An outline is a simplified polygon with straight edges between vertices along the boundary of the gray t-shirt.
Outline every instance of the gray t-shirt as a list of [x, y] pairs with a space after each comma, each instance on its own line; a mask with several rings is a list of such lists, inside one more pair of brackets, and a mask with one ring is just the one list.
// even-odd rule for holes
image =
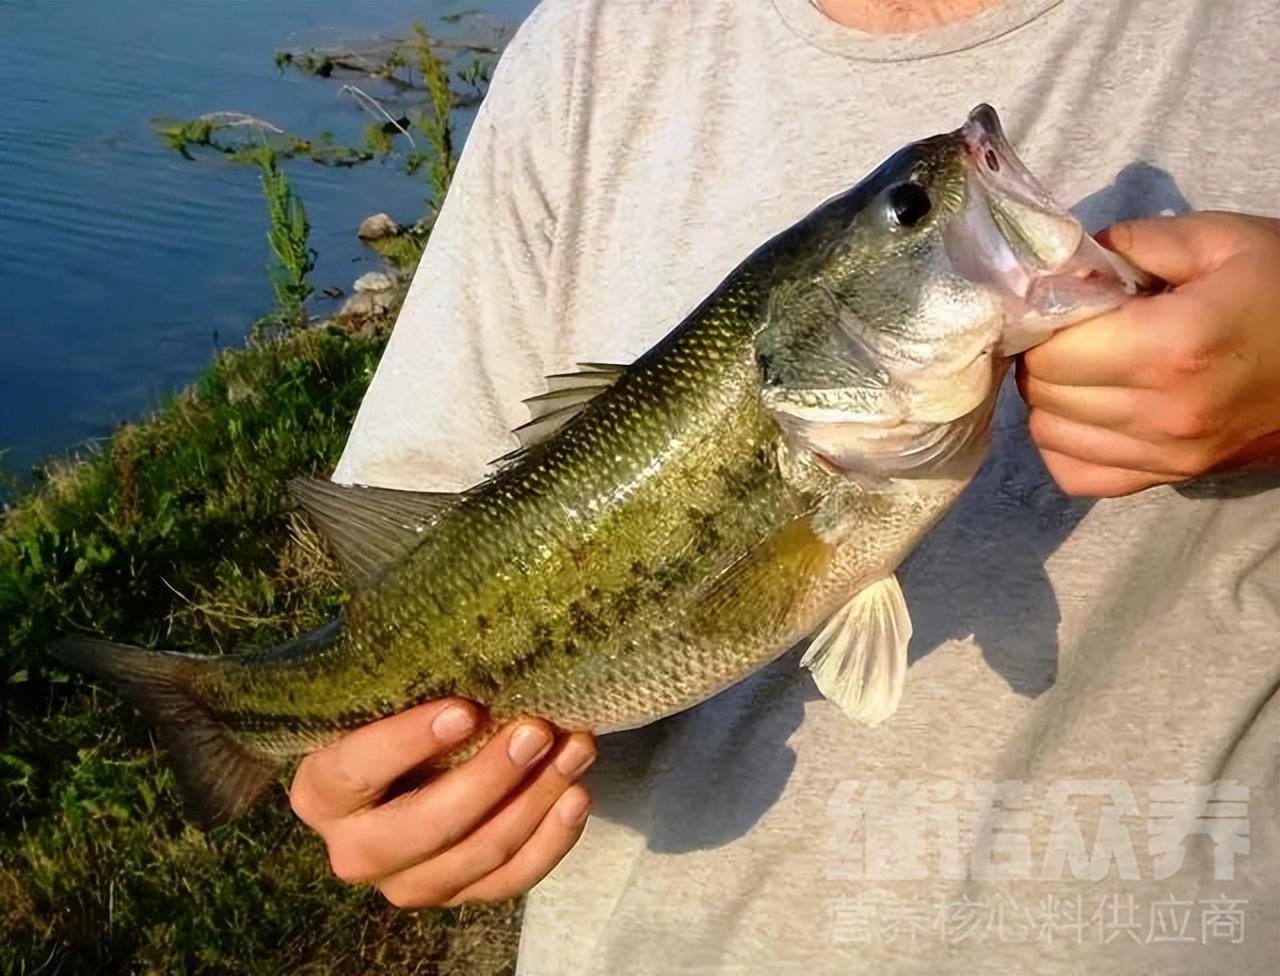
[[[705, 704], [647, 729], [605, 737], [592, 782], [597, 810], [577, 848], [529, 898], [519, 964], [523, 974], [1273, 973], [1279, 971], [1280, 498], [1273, 475], [1223, 477], [1107, 501], [1068, 499], [1053, 486], [1027, 437], [1020, 401], [1003, 396], [990, 459], [969, 491], [908, 562], [901, 577], [916, 629], [902, 708], [876, 729], [853, 725], [818, 694], [792, 654]], [[828, 21], [805, 0], [560, 2], [538, 8], [507, 52], [471, 134], [451, 192], [335, 479], [439, 491], [466, 487], [515, 442], [506, 431], [528, 419], [520, 399], [543, 391], [541, 377], [585, 361], [629, 361], [665, 334], [754, 247], [910, 140], [956, 127], [976, 102], [994, 103], [1027, 164], [1095, 230], [1120, 218], [1206, 208], [1280, 214], [1280, 6], [1245, 0], [1010, 0], [969, 20], [912, 36], [868, 36]]]

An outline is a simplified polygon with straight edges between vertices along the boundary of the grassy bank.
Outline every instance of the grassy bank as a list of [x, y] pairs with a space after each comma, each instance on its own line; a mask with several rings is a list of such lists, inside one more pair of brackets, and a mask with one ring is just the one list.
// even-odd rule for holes
[[[518, 923], [516, 904], [405, 915], [371, 891], [344, 886], [331, 877], [323, 844], [293, 820], [281, 789], [245, 818], [205, 834], [183, 823], [172, 776], [132, 708], [51, 662], [45, 650], [61, 632], [83, 631], [134, 644], [215, 653], [278, 642], [335, 615], [344, 600], [341, 580], [325, 546], [286, 498], [290, 477], [327, 474], [335, 463], [385, 342], [395, 299], [342, 313], [328, 326], [316, 328], [306, 308], [314, 259], [306, 214], [279, 163], [298, 157], [330, 163], [331, 141], [290, 136], [274, 147], [257, 131], [247, 145], [220, 144], [217, 133], [246, 131], [217, 113], [161, 130], [161, 136], [190, 159], [197, 152], [256, 165], [268, 213], [269, 273], [278, 304], [256, 325], [249, 347], [221, 353], [192, 387], [140, 422], [122, 427], [90, 458], [48, 469], [42, 483], [0, 516], [0, 973], [411, 973], [486, 976], [511, 971]], [[478, 60], [443, 64], [424, 30], [321, 72], [319, 53], [288, 54], [284, 60], [323, 78], [338, 70], [397, 81], [395, 91], [423, 96], [405, 118], [431, 149], [410, 154], [405, 169], [426, 176], [430, 191], [424, 216], [403, 232], [371, 242], [393, 270], [415, 265], [454, 168], [451, 116], [457, 83], [478, 100], [489, 70]], [[353, 160], [392, 156], [392, 139], [374, 125], [378, 151], [356, 152]]]
[[334, 464], [383, 344], [384, 331], [328, 329], [222, 354], [195, 386], [146, 421], [118, 430], [98, 456], [51, 474], [45, 486], [21, 502], [0, 522], [0, 646], [3, 650], [3, 725], [0, 729], [0, 972], [310, 972], [499, 973], [509, 968], [517, 925], [514, 906], [406, 916], [389, 908], [372, 892], [348, 888], [330, 879], [323, 845], [293, 822], [281, 792], [244, 820], [203, 835], [182, 822], [174, 785], [142, 723], [114, 697], [60, 671], [43, 652], [60, 631], [84, 629], [136, 644], [216, 651], [277, 641], [334, 614], [343, 599], [339, 577], [317, 537], [292, 509], [283, 491], [289, 476], [326, 471]]

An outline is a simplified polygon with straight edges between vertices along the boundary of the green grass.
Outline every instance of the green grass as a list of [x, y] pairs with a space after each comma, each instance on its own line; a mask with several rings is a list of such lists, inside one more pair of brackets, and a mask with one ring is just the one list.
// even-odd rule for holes
[[[331, 877], [323, 844], [293, 820], [281, 789], [245, 818], [205, 834], [182, 822], [175, 785], [143, 723], [113, 695], [61, 670], [45, 653], [55, 636], [78, 629], [129, 643], [214, 653], [274, 643], [314, 626], [340, 610], [343, 584], [322, 542], [289, 503], [284, 488], [292, 476], [327, 473], [335, 463], [385, 341], [388, 321], [367, 318], [323, 331], [299, 332], [312, 262], [305, 213], [276, 162], [297, 154], [349, 166], [374, 154], [290, 136], [284, 147], [246, 152], [263, 167], [277, 308], [255, 327], [256, 344], [220, 355], [194, 386], [145, 420], [119, 429], [99, 455], [49, 470], [44, 481], [0, 520], [0, 973], [408, 973], [485, 976], [511, 971], [520, 916], [517, 903], [406, 915], [388, 906], [374, 891], [344, 886]], [[431, 99], [418, 124], [431, 149], [410, 159], [409, 170], [427, 165], [433, 199], [413, 231], [372, 245], [393, 265], [414, 266], [454, 169], [448, 73], [420, 31], [413, 40]], [[213, 123], [201, 118], [161, 133], [186, 156], [191, 145], [239, 153], [215, 141]], [[461, 79], [482, 92], [487, 73]]]
[[275, 642], [332, 616], [342, 603], [342, 584], [323, 545], [288, 503], [284, 485], [292, 476], [326, 473], [336, 461], [385, 339], [329, 329], [222, 354], [193, 387], [141, 423], [120, 428], [99, 455], [49, 473], [43, 485], [16, 504], [0, 523], [0, 911], [0, 972], [453, 973], [475, 976], [510, 971], [519, 918], [515, 904], [408, 915], [390, 909], [374, 891], [344, 886], [330, 877], [323, 844], [293, 820], [280, 789], [244, 819], [204, 834], [182, 822], [175, 786], [142, 722], [114, 696], [60, 670], [44, 653], [52, 638], [67, 630], [83, 630], [142, 645], [215, 652]]

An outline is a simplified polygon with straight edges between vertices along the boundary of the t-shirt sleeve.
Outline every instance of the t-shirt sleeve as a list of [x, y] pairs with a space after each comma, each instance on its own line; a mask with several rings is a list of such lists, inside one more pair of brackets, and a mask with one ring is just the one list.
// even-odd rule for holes
[[521, 399], [540, 392], [557, 325], [547, 316], [549, 277], [566, 160], [563, 119], [569, 84], [569, 4], [544, 4], [526, 21], [502, 57], [468, 137], [453, 180], [379, 366], [364, 399], [333, 480], [406, 489], [458, 491], [483, 478], [487, 463], [517, 445], [509, 431], [529, 418]]

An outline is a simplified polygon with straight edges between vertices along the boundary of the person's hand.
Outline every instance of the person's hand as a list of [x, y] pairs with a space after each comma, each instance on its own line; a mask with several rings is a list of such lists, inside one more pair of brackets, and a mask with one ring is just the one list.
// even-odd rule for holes
[[294, 813], [326, 841], [333, 871], [347, 883], [372, 883], [392, 904], [408, 909], [501, 899], [523, 893], [542, 879], [571, 848], [583, 830], [589, 806], [588, 791], [575, 781], [597, 756], [593, 737], [581, 732], [556, 738], [549, 724], [530, 718], [505, 727], [471, 759], [403, 792], [395, 788], [467, 737], [480, 725], [481, 709], [467, 701], [439, 699], [349, 733], [335, 743], [304, 758], [297, 771], [289, 794]]
[[1280, 454], [1280, 220], [1236, 214], [1206, 212], [1117, 224], [1100, 236], [1103, 243], [1175, 287], [1163, 294], [1132, 299], [1117, 310], [1068, 329], [1026, 353], [1018, 367], [1018, 384], [1030, 408], [1029, 431], [1054, 479], [1071, 495], [1116, 496]]

